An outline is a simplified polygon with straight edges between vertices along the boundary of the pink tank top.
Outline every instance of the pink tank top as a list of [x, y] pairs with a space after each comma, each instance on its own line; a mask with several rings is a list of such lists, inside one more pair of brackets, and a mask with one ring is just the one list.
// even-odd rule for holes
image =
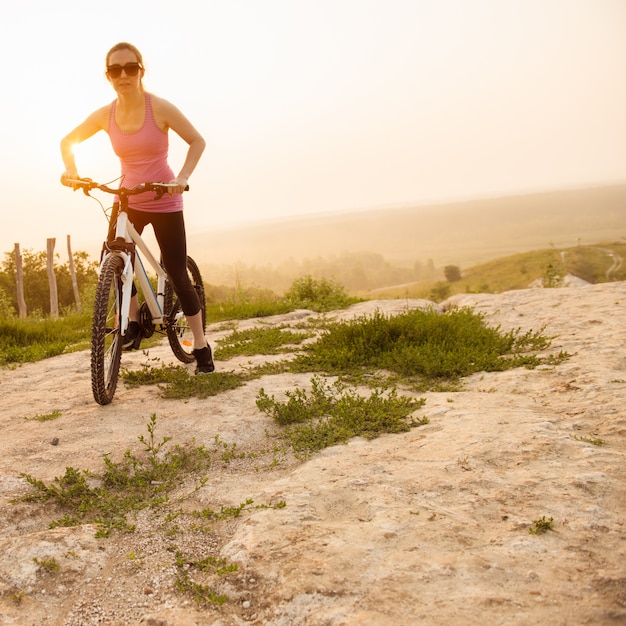
[[[131, 188], [143, 182], [170, 182], [175, 176], [167, 162], [169, 145], [167, 132], [163, 132], [157, 125], [153, 113], [150, 93], [145, 93], [145, 117], [143, 126], [137, 131], [132, 133], [125, 133], [119, 129], [115, 119], [116, 101], [111, 104], [108, 130], [113, 149], [121, 161], [122, 187]], [[137, 210], [156, 212], [177, 212], [183, 209], [182, 195], [178, 194], [171, 196], [164, 194], [160, 200], [154, 200], [154, 191], [129, 197], [129, 206]]]

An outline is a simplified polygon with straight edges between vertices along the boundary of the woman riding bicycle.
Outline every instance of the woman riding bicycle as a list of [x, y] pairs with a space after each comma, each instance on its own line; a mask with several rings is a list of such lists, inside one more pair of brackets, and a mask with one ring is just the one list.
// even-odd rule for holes
[[[120, 160], [124, 187], [129, 188], [144, 182], [166, 182], [171, 185], [168, 193], [157, 200], [149, 193], [132, 196], [128, 211], [129, 219], [140, 234], [147, 224], [151, 224], [161, 251], [164, 267], [179, 299], [193, 334], [194, 344], [193, 354], [197, 362], [196, 373], [208, 373], [214, 370], [212, 351], [205, 337], [200, 301], [187, 273], [187, 253], [182, 194], [205, 148], [205, 140], [187, 118], [171, 103], [145, 91], [142, 81], [145, 71], [141, 53], [134, 45], [123, 42], [112, 47], [106, 57], [106, 76], [116, 92], [118, 98], [90, 115], [61, 141], [61, 151], [65, 169], [62, 180], [79, 178], [72, 148], [102, 130], [109, 134], [113, 149]], [[183, 166], [176, 177], [168, 164], [168, 133], [170, 129], [177, 133], [189, 146]], [[134, 289], [128, 330], [124, 338], [124, 348], [138, 347], [141, 337], [138, 297]], [[116, 220], [113, 214], [110, 224], [109, 240], [113, 239]]]

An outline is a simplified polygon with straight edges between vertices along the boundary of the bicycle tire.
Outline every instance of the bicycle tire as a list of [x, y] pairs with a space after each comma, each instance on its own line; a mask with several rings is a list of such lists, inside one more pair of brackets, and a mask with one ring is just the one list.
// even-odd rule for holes
[[[164, 297], [164, 306], [166, 322], [166, 331], [171, 348], [175, 356], [183, 363], [192, 363], [195, 359], [193, 352], [193, 336], [185, 315], [184, 314], [179, 300], [175, 293], [170, 281], [166, 279]], [[197, 265], [193, 259], [187, 256], [187, 272], [200, 300], [203, 329], [206, 325], [206, 307], [204, 283]]]
[[121, 317], [122, 287], [122, 272], [124, 265], [124, 260], [119, 256], [111, 254], [102, 267], [97, 285], [92, 326], [91, 375], [92, 389], [94, 398], [98, 404], [103, 405], [109, 404], [113, 399], [116, 389], [120, 365], [123, 340], [120, 330], [119, 321]]

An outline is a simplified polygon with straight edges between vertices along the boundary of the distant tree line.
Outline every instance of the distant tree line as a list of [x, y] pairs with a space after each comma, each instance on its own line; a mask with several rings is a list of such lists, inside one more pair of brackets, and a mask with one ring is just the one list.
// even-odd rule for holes
[[386, 260], [381, 254], [369, 252], [345, 253], [338, 255], [297, 260], [292, 258], [275, 265], [252, 265], [241, 263], [230, 265], [210, 265], [201, 267], [205, 282], [216, 285], [223, 284], [234, 284], [253, 285], [273, 291], [279, 294], [284, 293], [296, 279], [302, 276], [311, 276], [316, 279], [332, 279], [343, 286], [348, 292], [355, 293], [381, 288], [426, 280], [435, 280], [443, 278], [443, 272], [437, 269], [431, 259], [425, 262], [416, 261], [409, 267], [396, 265]]
[[[37, 314], [46, 315], [50, 314], [50, 293], [47, 269], [47, 256], [45, 251], [39, 252], [28, 249], [21, 252], [24, 283], [24, 296], [29, 314]], [[16, 267], [16, 260], [13, 252], [6, 252], [0, 267], [0, 317], [10, 317], [16, 314], [17, 310]], [[97, 281], [97, 262], [90, 260], [87, 252], [77, 252], [72, 255], [79, 291], [93, 290]], [[69, 262], [63, 264], [55, 264], [54, 271], [56, 277], [59, 308], [64, 311], [70, 309], [75, 304], [74, 293]]]
[[[443, 270], [436, 268], [432, 259], [422, 262], [418, 260], [411, 266], [400, 266], [387, 261], [381, 254], [370, 252], [347, 252], [339, 255], [298, 260], [292, 258], [276, 265], [249, 265], [242, 263], [230, 265], [209, 265], [201, 268], [205, 283], [214, 287], [207, 292], [216, 296], [221, 293], [219, 287], [237, 285], [260, 287], [281, 296], [293, 285], [294, 281], [304, 276], [317, 280], [331, 280], [343, 286], [347, 292], [356, 294], [381, 288], [418, 282], [446, 279], [451, 282], [460, 279], [461, 273], [457, 266], [446, 266]], [[37, 252], [27, 249], [21, 252], [24, 280], [24, 296], [29, 314], [49, 315], [50, 303], [46, 252]], [[15, 254], [7, 251], [0, 266], [0, 317], [14, 316], [17, 310], [16, 271]], [[81, 251], [72, 254], [79, 291], [92, 293], [85, 298], [87, 304], [92, 299], [97, 281], [97, 262], [90, 259], [87, 253]], [[75, 302], [69, 262], [62, 264], [55, 263], [54, 271], [57, 283], [59, 307], [62, 311], [70, 310]]]

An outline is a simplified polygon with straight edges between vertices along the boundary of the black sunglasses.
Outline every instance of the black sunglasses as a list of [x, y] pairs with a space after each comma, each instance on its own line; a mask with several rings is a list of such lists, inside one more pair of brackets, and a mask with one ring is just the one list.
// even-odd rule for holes
[[142, 64], [135, 62], [131, 62], [133, 63], [128, 63], [122, 66], [118, 64], [107, 66], [106, 70], [109, 77], [114, 78], [119, 78], [123, 70], [127, 76], [133, 77], [137, 75], [140, 69], [143, 69]]

